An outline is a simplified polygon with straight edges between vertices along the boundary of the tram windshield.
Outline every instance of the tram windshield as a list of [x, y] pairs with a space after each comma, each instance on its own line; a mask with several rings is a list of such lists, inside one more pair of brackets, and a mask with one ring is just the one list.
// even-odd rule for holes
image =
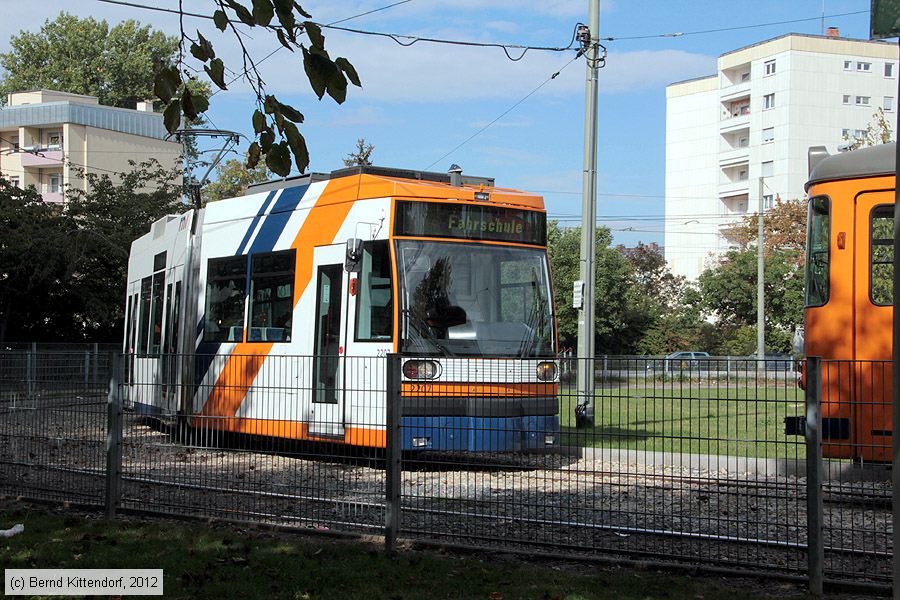
[[478, 356], [553, 357], [555, 340], [546, 254], [545, 250], [497, 245], [403, 240], [397, 243], [402, 317], [402, 351], [409, 354], [451, 356]]

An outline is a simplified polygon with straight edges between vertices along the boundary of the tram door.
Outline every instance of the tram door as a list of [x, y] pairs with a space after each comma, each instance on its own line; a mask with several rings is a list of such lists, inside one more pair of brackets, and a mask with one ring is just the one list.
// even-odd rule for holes
[[179, 395], [178, 384], [178, 365], [181, 364], [179, 353], [179, 340], [182, 287], [183, 266], [179, 265], [169, 269], [167, 273], [166, 282], [164, 329], [160, 355], [160, 374], [162, 405], [165, 411], [172, 413], [177, 412]]
[[854, 274], [853, 278], [855, 383], [853, 425], [854, 457], [866, 461], [891, 461], [892, 430], [891, 395], [891, 365], [892, 353], [891, 338], [893, 311], [893, 247], [894, 191], [860, 193], [856, 199]]
[[346, 343], [346, 320], [347, 278], [344, 268], [345, 244], [315, 247], [313, 273], [315, 287], [314, 336], [312, 370], [312, 391], [309, 432], [315, 436], [344, 437], [344, 415], [343, 356]]

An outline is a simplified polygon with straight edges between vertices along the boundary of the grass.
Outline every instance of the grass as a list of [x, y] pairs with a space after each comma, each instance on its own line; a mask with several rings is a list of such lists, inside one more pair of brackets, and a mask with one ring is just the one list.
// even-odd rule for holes
[[575, 446], [617, 448], [663, 452], [695, 453], [767, 458], [804, 458], [803, 437], [784, 435], [784, 417], [804, 415], [803, 393], [792, 381], [768, 382], [757, 387], [753, 381], [731, 386], [714, 381], [671, 378], [664, 381], [612, 382], [599, 386], [595, 393], [595, 427], [591, 429], [575, 429], [574, 408], [580, 399], [572, 387], [564, 388], [560, 391], [561, 407], [562, 444]]
[[547, 561], [521, 562], [509, 557], [461, 555], [447, 552], [403, 550], [395, 559], [386, 555], [379, 544], [356, 541], [334, 541], [291, 533], [249, 529], [245, 526], [164, 520], [146, 521], [130, 518], [108, 521], [95, 514], [0, 501], [0, 524], [25, 523], [25, 533], [0, 541], [0, 563], [6, 568], [163, 568], [165, 598], [254, 598], [304, 600], [363, 598], [369, 600], [386, 599], [481, 598], [494, 600], [526, 598], [572, 600], [607, 599], [736, 600], [742, 598], [776, 598], [786, 600], [806, 597], [796, 586], [755, 580], [741, 581], [646, 572]]

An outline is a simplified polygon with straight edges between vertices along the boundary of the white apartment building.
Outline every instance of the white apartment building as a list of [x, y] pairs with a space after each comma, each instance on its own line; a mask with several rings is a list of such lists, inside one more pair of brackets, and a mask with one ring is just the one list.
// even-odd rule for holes
[[757, 212], [761, 195], [767, 208], [778, 200], [804, 197], [804, 184], [807, 178], [807, 151], [810, 146], [825, 145], [832, 154], [844, 143], [844, 135], [855, 136], [865, 130], [879, 107], [883, 108], [890, 123], [896, 123], [898, 60], [897, 45], [883, 42], [840, 38], [835, 28], [826, 36], [789, 34], [720, 55], [716, 74], [667, 86], [665, 204], [665, 251], [667, 263], [673, 272], [693, 280], [731, 246], [721, 232], [746, 215]]
[[175, 166], [181, 154], [181, 144], [168, 140], [161, 114], [153, 112], [151, 102], [139, 102], [136, 110], [101, 106], [96, 97], [46, 90], [9, 93], [5, 106], [0, 107], [0, 176], [20, 187], [35, 186], [46, 202], [64, 203], [66, 186], [85, 188], [86, 182], [79, 176], [78, 169], [101, 174], [130, 171], [128, 161], [141, 162], [155, 157], [167, 169]]

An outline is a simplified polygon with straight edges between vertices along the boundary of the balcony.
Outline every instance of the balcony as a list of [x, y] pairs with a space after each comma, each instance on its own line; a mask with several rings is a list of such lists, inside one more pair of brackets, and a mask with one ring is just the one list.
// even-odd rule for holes
[[720, 101], [724, 103], [738, 100], [750, 97], [750, 81], [736, 83], [721, 89], [720, 92]]
[[734, 133], [744, 129], [749, 130], [750, 122], [750, 113], [736, 116], [731, 116], [726, 113], [720, 122], [720, 133]]
[[726, 181], [719, 184], [718, 190], [720, 198], [730, 196], [749, 193], [749, 181], [745, 179], [746, 180]]
[[749, 147], [742, 147], [734, 148], [728, 147], [728, 149], [719, 152], [719, 164], [720, 168], [725, 168], [748, 164], [750, 151]]
[[37, 167], [41, 168], [52, 167], [62, 167], [64, 162], [63, 150], [56, 146], [48, 147], [22, 147], [18, 153], [23, 167]]

